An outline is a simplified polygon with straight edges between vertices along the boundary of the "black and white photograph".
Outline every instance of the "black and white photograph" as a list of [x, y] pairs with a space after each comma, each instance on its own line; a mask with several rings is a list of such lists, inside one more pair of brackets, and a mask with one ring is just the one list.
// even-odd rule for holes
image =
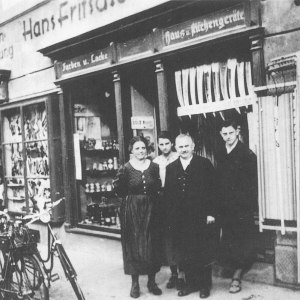
[[0, 300], [127, 300], [140, 298], [147, 300], [195, 299], [236, 300], [300, 300], [300, 93], [300, 0], [0, 0]]

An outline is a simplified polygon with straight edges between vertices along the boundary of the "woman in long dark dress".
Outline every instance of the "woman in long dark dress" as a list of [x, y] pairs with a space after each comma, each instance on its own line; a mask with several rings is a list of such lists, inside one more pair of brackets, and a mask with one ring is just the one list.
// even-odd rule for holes
[[148, 275], [148, 282], [147, 286], [150, 292], [155, 295], [161, 295], [162, 291], [158, 287], [155, 281], [155, 275], [160, 269], [161, 264], [159, 257], [159, 229], [157, 223], [157, 218], [158, 194], [161, 184], [159, 176], [159, 166], [147, 159], [147, 141], [142, 137], [133, 137], [130, 142], [129, 149], [133, 155], [130, 161], [120, 168], [116, 177], [113, 182], [114, 188], [117, 194], [123, 198], [121, 208], [121, 235], [124, 266], [124, 273], [132, 276], [132, 284], [130, 296], [134, 298], [138, 298], [140, 294], [139, 283], [139, 275]]

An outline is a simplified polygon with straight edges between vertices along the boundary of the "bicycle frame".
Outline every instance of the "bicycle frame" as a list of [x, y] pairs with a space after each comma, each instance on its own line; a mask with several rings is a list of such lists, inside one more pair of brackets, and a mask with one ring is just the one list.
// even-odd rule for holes
[[[40, 254], [40, 258], [44, 265], [46, 273], [48, 274], [49, 278], [51, 278], [51, 274], [53, 270], [54, 262], [54, 256], [55, 252], [57, 252], [56, 246], [57, 244], [61, 244], [61, 242], [56, 236], [50, 224], [50, 223], [47, 224], [48, 240], [48, 253], [46, 259], [43, 259]], [[60, 256], [59, 258], [61, 263], [64, 271], [65, 275], [67, 278], [77, 276], [76, 272], [72, 265], [70, 261], [66, 256], [62, 260]], [[45, 264], [48, 264], [50, 261], [50, 266], [47, 268]], [[67, 263], [65, 263], [64, 259], [67, 259]]]

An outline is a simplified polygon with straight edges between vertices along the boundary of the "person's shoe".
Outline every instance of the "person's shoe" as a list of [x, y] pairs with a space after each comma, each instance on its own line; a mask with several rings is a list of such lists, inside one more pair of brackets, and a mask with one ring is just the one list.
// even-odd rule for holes
[[139, 284], [133, 284], [131, 288], [130, 295], [132, 298], [138, 298], [140, 295], [140, 291]]
[[197, 291], [198, 290], [200, 290], [194, 287], [186, 286], [185, 285], [184, 289], [183, 289], [178, 292], [178, 296], [181, 297], [183, 297], [189, 295], [189, 294]]
[[176, 284], [176, 289], [179, 291], [184, 289], [185, 287], [185, 282], [183, 278], [178, 278]]
[[166, 288], [169, 289], [175, 288], [175, 285], [177, 288], [177, 284], [178, 280], [179, 280], [177, 275], [171, 275], [171, 276], [167, 284], [166, 283]]
[[199, 294], [200, 298], [208, 298], [210, 296], [210, 292], [209, 288], [202, 288], [201, 287], [200, 292]]
[[237, 293], [241, 291], [241, 280], [238, 278], [233, 278], [232, 281], [229, 291], [231, 293]]
[[160, 289], [159, 288], [155, 282], [152, 282], [148, 281], [147, 285], [149, 292], [153, 294], [154, 295], [160, 295], [162, 294], [162, 290]]

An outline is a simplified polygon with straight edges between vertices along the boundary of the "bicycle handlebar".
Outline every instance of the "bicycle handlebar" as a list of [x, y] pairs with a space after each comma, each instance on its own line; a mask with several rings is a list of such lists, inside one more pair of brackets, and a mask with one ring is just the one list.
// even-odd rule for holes
[[[62, 201], [66, 199], [63, 196], [61, 199], [57, 200], [56, 201], [52, 203], [48, 203], [46, 209], [45, 209], [38, 213], [30, 215], [27, 215], [22, 218], [22, 220], [26, 220], [31, 219], [31, 221], [27, 223], [27, 225], [31, 224], [38, 220], [42, 218], [43, 216], [47, 218], [47, 221], [44, 223], [48, 223], [50, 221], [50, 217], [48, 221], [48, 216], [50, 216], [50, 211]], [[46, 205], [46, 202], [45, 203]]]

